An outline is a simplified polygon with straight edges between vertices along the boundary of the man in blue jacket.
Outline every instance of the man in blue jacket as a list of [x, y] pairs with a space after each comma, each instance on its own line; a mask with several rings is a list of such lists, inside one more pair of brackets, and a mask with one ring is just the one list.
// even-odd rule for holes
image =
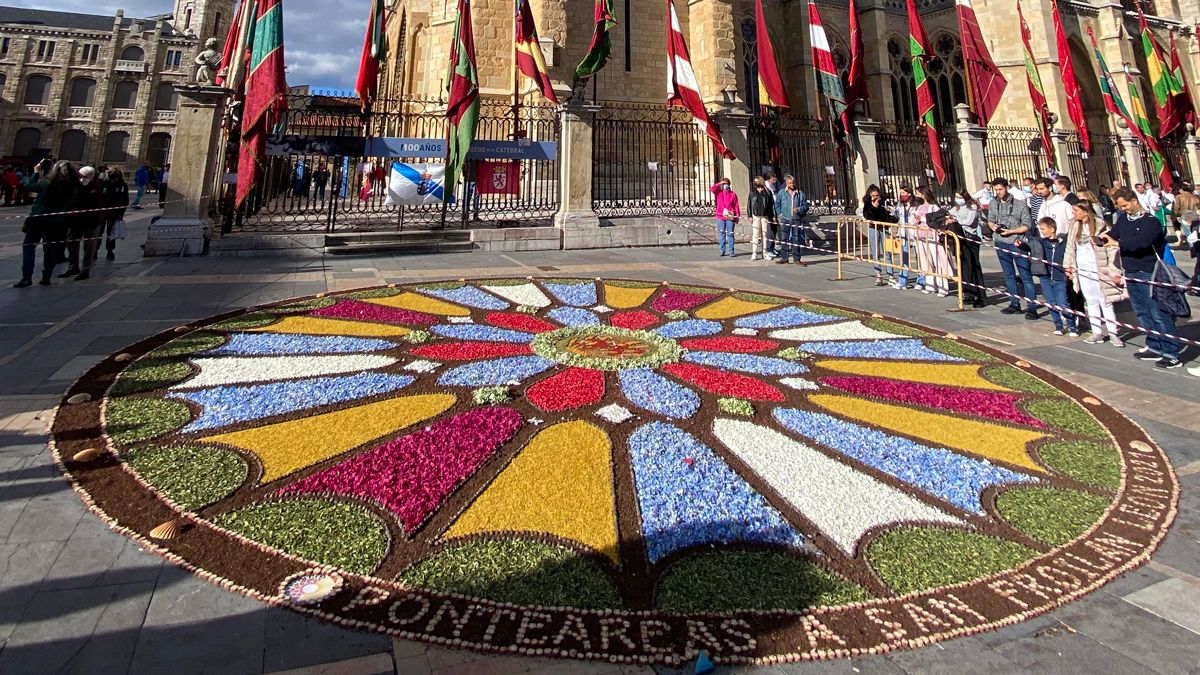
[[134, 201], [130, 208], [137, 210], [142, 210], [140, 203], [149, 185], [151, 173], [149, 163], [143, 163], [143, 165], [136, 170], [135, 175], [136, 196]]
[[1114, 278], [1113, 283], [1124, 282], [1139, 323], [1143, 329], [1156, 331], [1165, 335], [1147, 334], [1144, 348], [1133, 355], [1140, 360], [1152, 360], [1159, 369], [1180, 368], [1181, 343], [1175, 338], [1175, 317], [1162, 309], [1152, 295], [1153, 288], [1147, 282], [1152, 280], [1157, 262], [1166, 245], [1166, 237], [1161, 222], [1151, 213], [1147, 212], [1137, 195], [1127, 188], [1119, 188], [1113, 194], [1118, 211], [1115, 225], [1108, 233], [1108, 237], [1119, 242], [1121, 257], [1125, 272], [1125, 279]]
[[795, 264], [805, 266], [801, 259], [802, 249], [806, 242], [806, 238], [803, 228], [803, 220], [809, 210], [809, 203], [804, 192], [798, 188], [793, 175], [785, 175], [785, 188], [779, 191], [775, 198], [775, 211], [779, 224], [779, 243], [777, 247], [778, 256], [775, 261], [778, 264], [788, 264], [790, 255], [794, 260]]

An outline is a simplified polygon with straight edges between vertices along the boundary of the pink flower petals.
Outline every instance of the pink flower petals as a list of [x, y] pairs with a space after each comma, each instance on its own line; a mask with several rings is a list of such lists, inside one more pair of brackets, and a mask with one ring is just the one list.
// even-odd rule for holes
[[440, 321], [439, 317], [419, 312], [389, 307], [382, 305], [351, 300], [339, 302], [332, 306], [312, 311], [309, 315], [330, 318], [354, 319], [393, 324], [416, 325], [434, 325]]
[[1046, 428], [1046, 424], [1023, 413], [1016, 407], [1022, 396], [1018, 394], [991, 391], [969, 390], [946, 386], [889, 380], [880, 378], [839, 376], [822, 378], [823, 384], [851, 393], [965, 414], [975, 415], [995, 420], [1015, 423], [1041, 429]]
[[717, 294], [705, 294], [680, 291], [666, 286], [651, 305], [655, 311], [664, 312], [682, 310], [688, 310], [701, 304], [713, 298]]
[[509, 356], [531, 355], [532, 351], [529, 345], [498, 342], [450, 342], [437, 344], [420, 346], [411, 350], [412, 354], [426, 358], [440, 360], [471, 360]]
[[745, 337], [714, 337], [712, 338], [698, 338], [681, 341], [680, 345], [688, 350], [744, 353], [760, 353], [778, 348], [781, 344], [776, 341]]

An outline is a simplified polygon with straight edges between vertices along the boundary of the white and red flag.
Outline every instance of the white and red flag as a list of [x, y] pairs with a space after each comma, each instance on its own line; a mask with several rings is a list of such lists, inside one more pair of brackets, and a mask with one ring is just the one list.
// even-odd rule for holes
[[667, 54], [668, 58], [667, 73], [668, 104], [687, 108], [692, 114], [696, 122], [712, 140], [718, 152], [727, 159], [735, 159], [734, 155], [724, 144], [719, 128], [708, 113], [701, 98], [698, 85], [685, 41], [672, 0], [667, 0], [669, 26]]

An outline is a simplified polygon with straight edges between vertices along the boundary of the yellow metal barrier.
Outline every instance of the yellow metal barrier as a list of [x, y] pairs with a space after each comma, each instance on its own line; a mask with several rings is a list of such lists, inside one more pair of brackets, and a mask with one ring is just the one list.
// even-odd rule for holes
[[866, 220], [862, 218], [846, 218], [839, 221], [837, 231], [837, 280], [844, 280], [843, 263], [848, 260], [859, 261], [897, 273], [905, 272], [936, 280], [944, 280], [944, 288], [949, 294], [949, 285], [953, 282], [957, 289], [958, 311], [964, 311], [963, 269], [961, 265], [962, 241], [956, 234], [946, 231], [933, 231], [913, 225], [903, 225]]

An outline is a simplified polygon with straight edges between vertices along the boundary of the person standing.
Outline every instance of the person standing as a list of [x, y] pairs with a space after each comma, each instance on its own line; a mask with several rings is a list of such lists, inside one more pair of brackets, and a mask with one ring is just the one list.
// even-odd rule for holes
[[752, 260], [759, 260], [765, 257], [759, 254], [763, 252], [770, 246], [770, 230], [769, 223], [774, 217], [774, 196], [763, 177], [755, 177], [751, 192], [748, 198], [748, 210], [750, 219], [751, 233]]
[[[862, 216], [867, 222], [868, 250], [869, 256], [875, 263], [875, 284], [878, 288], [888, 284], [884, 279], [884, 268], [881, 264], [885, 256], [887, 236], [890, 224], [894, 224], [897, 220], [884, 202], [880, 188], [871, 184], [863, 198]], [[890, 267], [887, 274], [891, 275]]]
[[959, 238], [959, 254], [958, 265], [962, 272], [963, 296], [964, 303], [970, 303], [975, 308], [983, 308], [986, 304], [986, 287], [980, 260], [980, 248], [983, 238], [981, 227], [981, 213], [971, 196], [960, 190], [954, 194], [954, 205], [948, 208], [947, 229]]
[[1032, 248], [1027, 244], [1029, 225], [1028, 204], [1015, 198], [1009, 191], [1009, 182], [1003, 178], [993, 180], [996, 198], [987, 214], [988, 226], [992, 233], [998, 260], [1004, 274], [1009, 304], [1001, 313], [1012, 315], [1021, 313], [1021, 296], [1026, 300], [1025, 317], [1035, 321], [1038, 317], [1035, 304], [1037, 295], [1028, 254]]
[[1134, 186], [1136, 197], [1145, 212], [1151, 215], [1155, 215], [1161, 205], [1161, 201], [1150, 188], [1150, 183], [1143, 184], [1139, 183]]
[[1173, 213], [1175, 198], [1170, 192], [1164, 192], [1160, 186], [1155, 185], [1150, 188], [1159, 203], [1158, 209], [1154, 214], [1161, 222], [1165, 230], [1169, 230], [1170, 226], [1170, 218]]
[[[901, 243], [900, 264], [901, 268], [893, 287], [899, 290], [907, 290], [909, 274], [913, 258], [916, 254], [915, 245], [915, 233], [914, 229], [917, 205], [917, 199], [913, 196], [911, 188], [906, 184], [902, 184], [899, 189], [897, 202], [892, 211], [896, 224], [894, 238], [898, 238]], [[925, 282], [923, 274], [918, 270], [917, 275], [917, 288], [923, 287]], [[895, 266], [895, 253], [888, 253], [889, 262]]]
[[78, 280], [88, 280], [95, 259], [99, 241], [102, 234], [106, 216], [103, 206], [103, 188], [97, 178], [96, 168], [84, 165], [79, 171], [79, 185], [68, 221], [68, 238], [67, 242], [69, 269], [59, 277], [74, 277]]
[[1040, 178], [1034, 184], [1034, 192], [1041, 200], [1039, 209], [1034, 217], [1040, 226], [1040, 222], [1047, 217], [1056, 223], [1056, 234], [1065, 235], [1069, 229], [1073, 211], [1066, 197], [1070, 193], [1069, 186], [1069, 179], [1066, 188], [1061, 187], [1058, 181], [1052, 181], [1047, 178]]
[[1152, 296], [1152, 286], [1146, 282], [1151, 281], [1158, 261], [1166, 245], [1166, 238], [1160, 222], [1146, 208], [1136, 194], [1126, 189], [1116, 190], [1115, 201], [1120, 212], [1115, 225], [1107, 234], [1107, 239], [1118, 241], [1125, 272], [1124, 278], [1113, 276], [1113, 283], [1124, 283], [1140, 325], [1147, 333], [1144, 347], [1133, 355], [1140, 360], [1153, 360], [1159, 369], [1171, 369], [1180, 367], [1181, 344], [1175, 337], [1175, 317], [1162, 309]]
[[25, 222], [22, 255], [22, 277], [15, 287], [22, 288], [32, 285], [32, 276], [38, 242], [43, 246], [43, 270], [40, 285], [50, 285], [54, 268], [62, 257], [63, 242], [67, 233], [66, 219], [70, 216], [59, 215], [71, 209], [79, 183], [74, 167], [68, 161], [59, 161], [51, 166], [49, 160], [44, 160], [35, 171], [28, 184], [29, 191], [36, 195], [30, 215]]
[[1073, 338], [1079, 337], [1075, 315], [1067, 303], [1067, 278], [1063, 263], [1066, 247], [1066, 235], [1060, 235], [1056, 233], [1057, 224], [1053, 218], [1044, 217], [1039, 220], [1040, 236], [1036, 243], [1033, 255], [1032, 267], [1035, 274], [1040, 278], [1044, 296], [1055, 328], [1052, 334], [1061, 337], [1065, 331]]
[[2, 185], [4, 196], [4, 206], [7, 207], [16, 203], [20, 203], [17, 200], [17, 187], [19, 183], [19, 178], [17, 172], [9, 166], [3, 170], [3, 174], [0, 178]]
[[784, 175], [785, 187], [775, 197], [775, 212], [779, 223], [780, 243], [777, 249], [778, 256], [774, 262], [787, 265], [790, 256], [797, 265], [804, 266], [801, 249], [805, 242], [803, 227], [803, 219], [809, 211], [809, 204], [806, 194], [797, 187], [795, 179], [792, 175]]
[[130, 208], [137, 210], [142, 210], [141, 201], [150, 183], [151, 171], [149, 163], [145, 161], [135, 172], [135, 181], [136, 193], [134, 201]]
[[325, 200], [325, 195], [326, 187], [330, 179], [330, 173], [325, 164], [321, 162], [313, 175], [313, 182], [316, 188], [316, 195], [320, 203], [323, 204]]
[[1036, 188], [1036, 180], [1030, 176], [1023, 179], [1021, 195], [1028, 205], [1030, 218], [1029, 227], [1029, 238], [1035, 238], [1038, 236], [1037, 231], [1037, 214], [1040, 210], [1044, 199]]
[[735, 226], [741, 215], [738, 197], [731, 187], [731, 182], [729, 178], [724, 178], [712, 186], [709, 191], [716, 196], [715, 214], [714, 214], [717, 226], [720, 256], [734, 257]]
[[922, 203], [917, 207], [914, 221], [916, 226], [915, 235], [920, 270], [924, 272], [923, 279], [919, 277], [917, 288], [924, 293], [936, 293], [940, 297], [947, 297], [949, 284], [948, 278], [952, 274], [948, 255], [937, 230], [943, 227], [944, 212], [935, 224], [930, 215], [942, 211], [932, 190], [926, 187], [919, 187], [916, 192]]
[[1180, 248], [1189, 249], [1188, 240], [1200, 220], [1200, 201], [1187, 185], [1179, 189], [1175, 199], [1173, 213], [1177, 231], [1177, 242]]
[[167, 187], [169, 182], [170, 164], [168, 163], [163, 166], [159, 173], [158, 180], [159, 209], [163, 208], [165, 204], [167, 193]]
[[977, 205], [977, 210], [982, 211], [986, 211], [994, 198], [994, 194], [991, 181], [984, 181], [980, 190], [975, 193], [972, 198], [972, 202]]
[[1067, 235], [1063, 264], [1074, 288], [1083, 295], [1092, 334], [1085, 342], [1089, 344], [1099, 344], [1109, 340], [1114, 347], [1124, 347], [1116, 320], [1114, 305], [1125, 297], [1123, 288], [1113, 283], [1112, 278], [1124, 276], [1116, 245], [1103, 239], [1109, 228], [1108, 224], [1096, 216], [1095, 205], [1084, 199], [1073, 207], [1074, 219]]
[[105, 214], [106, 259], [110, 261], [115, 260], [116, 236], [117, 222], [123, 222], [126, 214], [126, 208], [129, 204], [129, 189], [120, 167], [114, 167], [109, 170], [103, 185], [104, 193], [104, 202], [107, 208]]
[[[769, 235], [766, 244], [766, 256], [772, 260], [778, 257], [779, 223], [776, 216], [773, 212], [769, 218]], [[777, 198], [778, 194], [784, 187], [782, 183], [774, 172], [768, 172], [766, 175], [766, 185], [773, 199]]]

